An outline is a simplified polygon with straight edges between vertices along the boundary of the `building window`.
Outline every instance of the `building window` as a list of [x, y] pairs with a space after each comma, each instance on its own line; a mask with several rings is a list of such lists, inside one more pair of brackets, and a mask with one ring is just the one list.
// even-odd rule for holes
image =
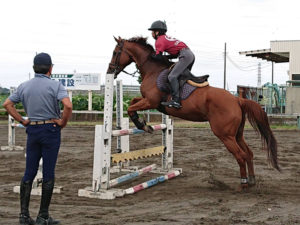
[[292, 86], [300, 86], [300, 74], [292, 74]]
[[292, 74], [292, 80], [300, 80], [300, 74]]

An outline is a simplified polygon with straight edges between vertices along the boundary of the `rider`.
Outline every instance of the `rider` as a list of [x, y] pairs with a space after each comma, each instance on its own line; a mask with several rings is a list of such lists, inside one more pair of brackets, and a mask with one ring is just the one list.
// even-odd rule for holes
[[170, 73], [168, 77], [169, 82], [171, 86], [172, 92], [171, 90], [172, 100], [165, 102], [160, 103], [165, 106], [177, 108], [178, 109], [182, 107], [180, 102], [179, 87], [179, 83], [178, 79], [181, 74], [187, 69], [191, 70], [195, 60], [195, 57], [193, 53], [184, 42], [178, 40], [170, 37], [166, 35], [167, 30], [167, 26], [165, 22], [159, 20], [154, 22], [153, 22], [151, 26], [148, 30], [152, 31], [152, 37], [156, 40], [155, 45], [156, 53], [151, 57], [157, 60], [163, 60], [162, 53], [165, 52], [171, 54], [166, 57], [170, 59], [175, 58], [179, 59]]

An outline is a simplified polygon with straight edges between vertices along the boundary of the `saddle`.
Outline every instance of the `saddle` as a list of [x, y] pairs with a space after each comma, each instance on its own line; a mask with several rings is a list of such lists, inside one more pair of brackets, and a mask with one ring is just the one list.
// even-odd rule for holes
[[[198, 87], [203, 87], [208, 85], [208, 82], [207, 82], [209, 75], [206, 75], [198, 77], [194, 76], [190, 71], [190, 70], [186, 69], [179, 77], [179, 82], [180, 96], [181, 100], [188, 98], [191, 93]], [[157, 86], [159, 90], [168, 94], [171, 92], [171, 88], [169, 83], [168, 80], [168, 76], [171, 71], [173, 68], [172, 66], [170, 69], [166, 69], [162, 71], [159, 75], [157, 79]]]
[[[208, 85], [208, 82], [207, 82], [209, 75], [205, 75], [198, 77], [194, 76], [189, 69], [185, 69], [183, 73], [179, 76], [179, 84], [181, 88], [185, 83], [187, 83], [193, 86], [198, 87], [203, 87]], [[171, 73], [171, 70], [170, 71]]]

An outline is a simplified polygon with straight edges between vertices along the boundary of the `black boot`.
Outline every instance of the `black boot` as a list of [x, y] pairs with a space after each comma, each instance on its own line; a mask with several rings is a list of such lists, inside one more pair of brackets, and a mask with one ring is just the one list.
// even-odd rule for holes
[[171, 89], [172, 89], [171, 91], [172, 99], [169, 101], [165, 102], [161, 102], [161, 106], [162, 105], [169, 107], [173, 107], [178, 109], [182, 107], [180, 103], [179, 90], [179, 84], [177, 79], [174, 79], [170, 81]]
[[19, 224], [22, 225], [34, 225], [35, 223], [35, 221], [28, 215], [27, 215], [20, 213], [19, 218]]
[[30, 217], [29, 210], [29, 205], [31, 192], [32, 186], [32, 181], [28, 181], [24, 182], [22, 178], [22, 180], [20, 186], [20, 200], [21, 212], [19, 216], [19, 221], [20, 225], [31, 225], [35, 224], [35, 221]]
[[173, 107], [177, 109], [180, 109], [182, 107], [180, 103], [180, 100], [178, 98], [172, 97], [172, 99], [170, 101], [166, 102], [161, 102], [161, 105], [169, 107]]
[[48, 216], [48, 219], [46, 219], [40, 216], [38, 216], [36, 220], [36, 225], [57, 225], [61, 224], [60, 221], [54, 220], [52, 217]]
[[39, 225], [49, 225], [60, 224], [60, 222], [55, 220], [49, 216], [49, 207], [51, 200], [52, 195], [54, 187], [54, 180], [50, 180], [46, 182], [43, 181], [42, 186], [42, 192], [41, 203], [39, 213], [36, 220], [36, 224]]

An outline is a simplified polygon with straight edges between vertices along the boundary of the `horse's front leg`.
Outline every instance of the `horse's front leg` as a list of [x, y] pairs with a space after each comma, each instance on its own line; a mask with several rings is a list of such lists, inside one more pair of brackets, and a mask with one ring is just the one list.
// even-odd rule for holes
[[147, 132], [152, 133], [153, 131], [152, 127], [147, 125], [146, 126], [146, 121], [142, 119], [140, 119], [137, 113], [137, 111], [139, 111], [151, 109], [155, 108], [155, 106], [151, 105], [149, 100], [145, 98], [139, 97], [132, 99], [130, 105], [127, 110], [128, 114], [132, 121], [138, 129], [141, 129]]

